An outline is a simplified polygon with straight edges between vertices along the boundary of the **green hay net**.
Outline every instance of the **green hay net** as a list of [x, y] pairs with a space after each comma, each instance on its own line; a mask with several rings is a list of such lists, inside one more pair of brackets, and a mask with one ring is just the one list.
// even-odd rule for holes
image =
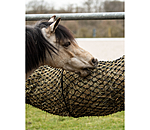
[[26, 104], [29, 104], [35, 107], [52, 114], [63, 116], [81, 117], [86, 116], [103, 116], [115, 113], [124, 110], [124, 91], [125, 87], [124, 82], [125, 74], [124, 76], [125, 71], [124, 64], [124, 55], [122, 57], [113, 61], [99, 61], [98, 67], [91, 71], [90, 75], [86, 77], [81, 77], [77, 74], [65, 70], [52, 68], [48, 66], [42, 66], [37, 69], [29, 78], [26, 82]]

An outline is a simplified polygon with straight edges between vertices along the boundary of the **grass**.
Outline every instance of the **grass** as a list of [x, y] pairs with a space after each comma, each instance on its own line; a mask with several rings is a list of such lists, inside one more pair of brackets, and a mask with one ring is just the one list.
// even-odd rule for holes
[[29, 105], [26, 105], [26, 130], [124, 130], [124, 111], [120, 112], [110, 115], [102, 117], [83, 117], [79, 118], [65, 117], [58, 116], [50, 114], [33, 107]]

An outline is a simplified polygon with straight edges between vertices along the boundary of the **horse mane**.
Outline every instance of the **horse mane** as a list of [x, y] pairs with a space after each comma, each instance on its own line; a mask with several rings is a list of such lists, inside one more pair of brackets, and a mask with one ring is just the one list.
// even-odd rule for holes
[[[52, 22], [39, 22], [41, 23], [37, 24], [33, 27], [26, 26], [26, 36], [25, 40], [26, 44], [26, 53], [25, 57], [26, 63], [26, 73], [30, 71], [34, 68], [38, 67], [39, 63], [44, 61], [46, 58], [46, 51], [48, 52], [51, 57], [52, 57], [52, 53], [50, 52], [54, 52], [55, 54], [59, 54], [56, 52], [60, 51], [49, 42], [45, 39], [42, 33], [41, 29], [45, 27], [45, 28], [49, 27], [50, 24], [52, 24]], [[65, 27], [59, 24], [55, 31], [56, 41], [58, 43], [60, 43], [60, 41], [64, 42], [67, 39], [71, 40], [69, 41], [74, 41], [74, 38], [70, 31]]]

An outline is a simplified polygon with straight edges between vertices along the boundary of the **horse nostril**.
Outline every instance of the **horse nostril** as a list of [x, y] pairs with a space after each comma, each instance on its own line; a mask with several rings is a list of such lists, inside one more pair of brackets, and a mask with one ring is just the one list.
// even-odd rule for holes
[[94, 58], [93, 57], [91, 61], [92, 63], [92, 64], [96, 66], [98, 64], [98, 60]]

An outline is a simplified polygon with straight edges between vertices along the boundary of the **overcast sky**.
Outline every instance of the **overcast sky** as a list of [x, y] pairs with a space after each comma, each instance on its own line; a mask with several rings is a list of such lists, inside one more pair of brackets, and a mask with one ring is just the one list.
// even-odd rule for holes
[[[61, 7], [65, 6], [65, 7], [70, 4], [75, 4], [79, 6], [83, 4], [85, 2], [83, 1], [87, 1], [85, 0], [43, 0], [49, 3], [52, 3], [54, 5], [55, 9], [57, 9]], [[25, 4], [26, 4], [31, 1], [33, 0], [25, 0]], [[37, 0], [40, 1], [42, 0]]]
[[[75, 4], [79, 6], [83, 5], [84, 2], [88, 0], [43, 0], [49, 3], [52, 3], [55, 9], [59, 9], [61, 7], [65, 6], [65, 7], [70, 4]], [[32, 0], [25, 0], [25, 4], [26, 4], [31, 1], [34, 1]], [[123, 1], [125, 0], [121, 0], [119, 1]], [[40, 1], [42, 0], [37, 0]], [[100, 0], [103, 1], [105, 0]]]

